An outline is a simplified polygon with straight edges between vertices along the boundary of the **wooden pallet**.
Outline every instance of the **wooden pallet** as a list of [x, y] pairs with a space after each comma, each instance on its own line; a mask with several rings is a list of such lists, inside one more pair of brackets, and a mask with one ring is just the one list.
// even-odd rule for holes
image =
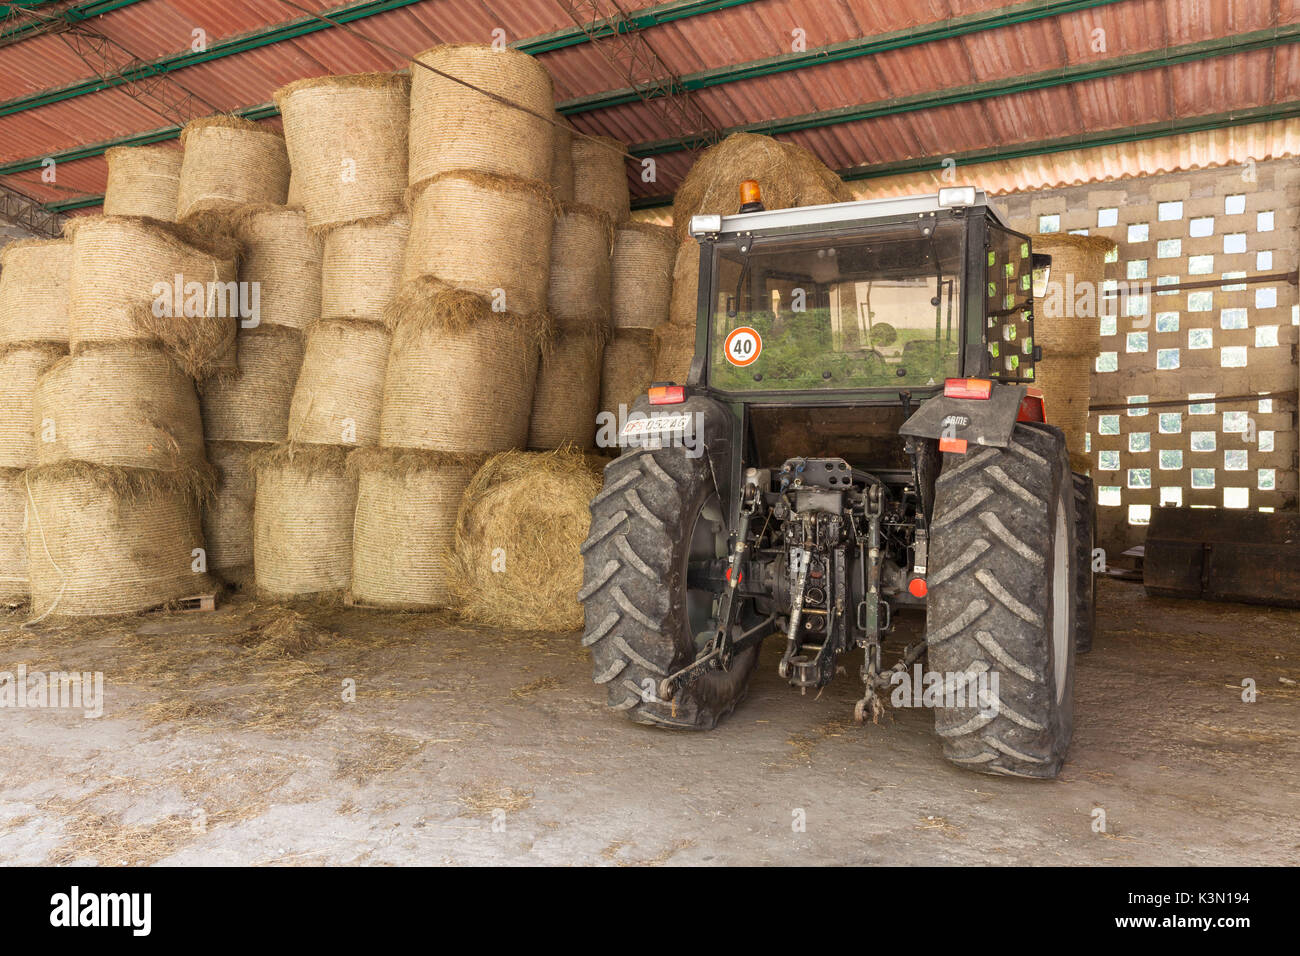
[[216, 611], [216, 593], [206, 593], [181, 599], [176, 602], [173, 609], [181, 611]]

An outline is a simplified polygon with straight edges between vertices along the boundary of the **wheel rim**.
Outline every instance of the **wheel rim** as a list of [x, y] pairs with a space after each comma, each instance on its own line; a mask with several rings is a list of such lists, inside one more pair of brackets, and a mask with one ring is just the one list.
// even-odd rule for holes
[[1068, 661], [1072, 609], [1071, 596], [1072, 570], [1070, 566], [1074, 551], [1071, 539], [1071, 529], [1067, 527], [1065, 502], [1063, 497], [1058, 503], [1055, 526], [1052, 591], [1052, 614], [1054, 671], [1057, 703], [1061, 703], [1064, 698], [1066, 669]]
[[[713, 560], [727, 556], [727, 543], [726, 528], [718, 496], [714, 492], [703, 503], [692, 524], [689, 550], [686, 558], [688, 567], [693, 563]], [[712, 637], [716, 615], [715, 605], [718, 596], [714, 591], [687, 588], [686, 596], [687, 620], [697, 651]]]

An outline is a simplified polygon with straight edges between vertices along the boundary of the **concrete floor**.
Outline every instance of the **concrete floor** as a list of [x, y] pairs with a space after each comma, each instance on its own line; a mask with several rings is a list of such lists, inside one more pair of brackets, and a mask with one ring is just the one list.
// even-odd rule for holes
[[[24, 611], [0, 616], [0, 670], [102, 670], [106, 705], [98, 720], [64, 710], [0, 710], [0, 862], [10, 864], [609, 864], [1294, 864], [1300, 856], [1300, 612], [1148, 599], [1137, 585], [1102, 581], [1097, 648], [1078, 662], [1075, 745], [1058, 781], [1034, 782], [975, 775], [944, 763], [926, 711], [895, 711], [878, 726], [853, 725], [857, 661], [819, 697], [800, 697], [775, 676], [779, 642], [769, 641], [748, 701], [712, 734], [678, 734], [637, 726], [606, 710], [575, 634], [513, 634], [456, 628], [431, 616], [317, 609], [292, 612], [235, 601], [213, 613], [154, 615], [107, 623], [19, 628]], [[1255, 679], [1258, 701], [1241, 702], [1243, 678]], [[1094, 809], [1105, 809], [1107, 833], [1093, 832]], [[344, 702], [344, 681], [355, 681], [356, 700]]]

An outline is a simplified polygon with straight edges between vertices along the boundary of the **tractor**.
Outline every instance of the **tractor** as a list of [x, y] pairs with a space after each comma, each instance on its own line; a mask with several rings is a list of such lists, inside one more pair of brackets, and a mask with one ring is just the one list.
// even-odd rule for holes
[[[1071, 473], [1063, 432], [1047, 422], [1044, 396], [1034, 386], [1036, 362], [1050, 360], [1034, 342], [1033, 290], [1045, 282], [1051, 258], [1032, 253], [1030, 238], [1011, 229], [981, 190], [959, 186], [933, 194], [767, 211], [753, 181], [743, 184], [738, 214], [693, 216], [689, 230], [700, 251], [695, 353], [684, 382], [656, 382], [634, 403], [619, 431], [619, 455], [606, 466], [583, 549], [585, 630], [595, 682], [607, 689], [609, 707], [640, 723], [675, 729], [711, 730], [744, 699], [765, 639], [782, 641], [778, 675], [803, 693], [827, 686], [850, 651], [862, 650], [856, 720], [877, 722], [888, 704], [930, 707], [946, 759], [974, 771], [1037, 778], [1057, 776], [1071, 740], [1075, 654], [1092, 640], [1094, 499], [1089, 478]], [[906, 612], [924, 613], [924, 637], [904, 647], [897, 661], [883, 661], [884, 639]]]

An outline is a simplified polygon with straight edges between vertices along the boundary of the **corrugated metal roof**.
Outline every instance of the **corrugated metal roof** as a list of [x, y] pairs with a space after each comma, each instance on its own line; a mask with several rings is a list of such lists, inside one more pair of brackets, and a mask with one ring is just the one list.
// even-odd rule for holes
[[[1171, 4], [1155, 0], [1120, 0], [1073, 12], [850, 59], [725, 83], [692, 94], [711, 121], [724, 128], [1015, 78], [1299, 23], [1300, 0], [1208, 0]], [[1300, 45], [1288, 44], [1028, 91], [782, 134], [840, 169], [1045, 140], [1092, 130], [1120, 128], [1300, 100]], [[790, 53], [794, 29], [803, 29], [808, 49], [1007, 7], [998, 0], [837, 0], [756, 0], [649, 28], [641, 36], [673, 72], [679, 75]], [[340, 29], [332, 28], [175, 71], [171, 77], [216, 109], [233, 110], [269, 102], [276, 87], [304, 76], [399, 68], [403, 60]], [[91, 21], [91, 25], [143, 61], [187, 50], [193, 29], [204, 29], [209, 44], [300, 18], [303, 13], [278, 0], [142, 0]], [[356, 21], [354, 29], [411, 55], [441, 41], [487, 41], [498, 27], [513, 41], [573, 26], [557, 0], [443, 0], [413, 4]], [[147, 102], [121, 88], [95, 92], [0, 117], [0, 165], [170, 125]], [[45, 35], [0, 48], [0, 103], [94, 75], [62, 37]], [[629, 83], [590, 42], [541, 54], [562, 100], [623, 88]], [[637, 102], [574, 115], [577, 129], [637, 143], [679, 137], [652, 106]], [[0, 180], [48, 203], [103, 191], [105, 172], [102, 157], [60, 163], [57, 185], [43, 184], [37, 169]], [[670, 193], [692, 162], [689, 152], [658, 155], [658, 181], [631, 180], [634, 197]], [[294, 0], [304, 7], [326, 11], [336, 4]], [[642, 0], [621, 3], [629, 12], [651, 6]]]

